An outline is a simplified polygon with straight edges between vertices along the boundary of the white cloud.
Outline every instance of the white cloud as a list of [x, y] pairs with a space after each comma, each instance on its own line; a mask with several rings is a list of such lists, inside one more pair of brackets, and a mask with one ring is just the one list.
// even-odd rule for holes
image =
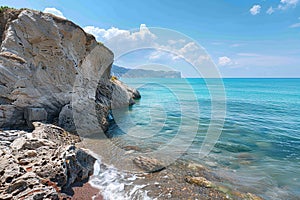
[[289, 26], [291, 28], [296, 28], [300, 27], [300, 23], [296, 23]]
[[119, 28], [112, 27], [108, 29], [103, 29], [98, 27], [92, 26], [87, 26], [83, 28], [86, 32], [91, 34], [95, 36], [98, 41], [104, 42], [109, 40], [112, 38], [121, 39], [125, 41], [131, 40], [132, 41], [145, 40], [150, 38], [151, 39], [155, 39], [155, 35], [151, 33], [145, 24], [141, 24], [140, 27], [139, 31], [135, 32], [131, 32], [127, 30], [117, 29]]
[[87, 26], [83, 28], [85, 32], [89, 33], [95, 36], [97, 40], [103, 42], [108, 40], [119, 35], [123, 34], [125, 36], [129, 36], [130, 34], [130, 32], [126, 30], [121, 30], [117, 28], [113, 27], [112, 27], [108, 29], [107, 30], [103, 29], [93, 26]]
[[177, 44], [181, 44], [187, 42], [183, 39], [178, 39], [180, 40], [168, 40], [168, 44], [172, 45]]
[[64, 17], [63, 13], [59, 10], [55, 8], [45, 8], [43, 12], [45, 13], [49, 13], [62, 18], [66, 19], [66, 17]]
[[253, 7], [249, 10], [252, 15], [256, 15], [260, 13], [261, 7], [260, 5], [253, 5]]
[[279, 6], [278, 4], [278, 9], [283, 10], [285, 10], [291, 7], [296, 7], [297, 3], [298, 5], [299, 0], [281, 0]]
[[[97, 40], [103, 42], [105, 46], [106, 46], [114, 52], [115, 57], [115, 61], [122, 60], [122, 56], [128, 53], [145, 49], [154, 49], [156, 50], [144, 56], [143, 63], [151, 62], [160, 61], [164, 62], [167, 61], [179, 63], [185, 61], [193, 65], [198, 66], [210, 66], [213, 64], [210, 58], [207, 53], [203, 48], [193, 41], [181, 38], [173, 37], [170, 35], [170, 39], [168, 39], [169, 36], [163, 34], [161, 35], [159, 31], [154, 31], [157, 29], [149, 29], [145, 24], [141, 24], [139, 30], [132, 31], [119, 29], [114, 27], [107, 29], [100, 28], [92, 26], [83, 27], [85, 31], [95, 36]], [[153, 33], [159, 33], [157, 35]]]
[[269, 8], [266, 12], [266, 13], [270, 15], [274, 13], [275, 11], [272, 6], [270, 7]]
[[231, 65], [234, 63], [232, 61], [229, 57], [225, 56], [221, 56], [223, 57], [219, 57], [218, 60], [218, 65], [221, 66], [226, 66]]

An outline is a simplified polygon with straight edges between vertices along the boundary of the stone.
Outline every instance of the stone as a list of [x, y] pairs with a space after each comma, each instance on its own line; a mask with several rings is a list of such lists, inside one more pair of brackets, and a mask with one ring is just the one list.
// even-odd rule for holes
[[214, 186], [214, 184], [206, 179], [207, 178], [201, 177], [196, 177], [186, 176], [185, 179], [185, 181], [191, 184], [193, 184], [203, 187], [210, 188]]
[[138, 167], [142, 169], [146, 172], [151, 173], [158, 172], [164, 169], [165, 169], [165, 167], [163, 163], [158, 160], [154, 158], [150, 158], [142, 156], [139, 156], [135, 158], [134, 157], [133, 161]]
[[36, 150], [29, 150], [24, 154], [28, 157], [33, 157], [37, 156], [37, 154]]
[[9, 145], [14, 149], [19, 150], [23, 149], [26, 143], [26, 139], [23, 137], [19, 137], [21, 138], [18, 138], [11, 143], [13, 144]]

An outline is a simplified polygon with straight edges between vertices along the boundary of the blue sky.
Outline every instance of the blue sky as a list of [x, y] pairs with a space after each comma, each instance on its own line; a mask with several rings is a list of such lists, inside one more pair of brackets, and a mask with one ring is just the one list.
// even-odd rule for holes
[[[147, 27], [161, 27], [175, 30], [188, 36], [204, 47], [218, 67], [222, 77], [300, 77], [300, 0], [259, 0], [255, 1], [249, 0], [189, 0], [185, 1], [163, 0], [149, 0], [145, 1], [133, 0], [118, 1], [114, 0], [107, 1], [41, 0], [0, 0], [0, 4], [18, 8], [25, 7], [43, 11], [47, 8], [51, 8], [49, 12], [60, 11], [63, 16], [83, 27], [89, 27], [89, 31], [95, 34], [100, 41], [105, 40], [117, 33], [122, 33], [126, 35], [124, 31], [139, 28], [142, 23]], [[141, 62], [135, 54], [121, 63], [129, 67]], [[153, 52], [144, 52], [153, 56]], [[146, 56], [142, 56], [145, 63]]]

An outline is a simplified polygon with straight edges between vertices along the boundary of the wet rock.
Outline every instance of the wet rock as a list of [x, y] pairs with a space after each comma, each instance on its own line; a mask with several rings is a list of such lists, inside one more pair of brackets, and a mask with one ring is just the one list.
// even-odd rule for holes
[[192, 170], [197, 171], [201, 171], [206, 170], [208, 169], [204, 166], [200, 164], [196, 163], [189, 163], [187, 167]]
[[133, 146], [129, 145], [130, 146], [124, 146], [123, 149], [127, 151], [133, 150], [134, 151], [141, 151], [141, 148], [137, 146]]
[[65, 153], [63, 157], [65, 161], [68, 177], [67, 183], [64, 187], [68, 187], [76, 181], [80, 180], [84, 180], [91, 176], [93, 172], [93, 167], [96, 160], [96, 159], [85, 151], [81, 149], [75, 148], [77, 147], [71, 145], [71, 146], [67, 147], [67, 151]]
[[199, 186], [209, 188], [213, 187], [213, 183], [207, 180], [206, 178], [202, 177], [196, 177], [186, 176], [185, 179], [185, 181], [191, 184], [195, 184]]
[[224, 150], [235, 153], [244, 152], [249, 152], [253, 150], [249, 147], [245, 145], [240, 144], [228, 143], [223, 143], [219, 142], [215, 144], [215, 146], [216, 148]]
[[134, 157], [133, 161], [138, 167], [142, 169], [146, 172], [152, 173], [161, 171], [161, 170], [165, 169], [165, 167], [163, 163], [158, 160], [153, 158], [148, 158], [143, 156], [139, 156], [135, 158]]

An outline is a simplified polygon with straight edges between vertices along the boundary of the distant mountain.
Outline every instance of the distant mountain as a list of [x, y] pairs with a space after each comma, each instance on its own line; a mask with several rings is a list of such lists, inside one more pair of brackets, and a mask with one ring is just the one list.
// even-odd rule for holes
[[158, 71], [154, 70], [138, 69], [131, 69], [122, 67], [115, 65], [113, 65], [112, 68], [112, 75], [119, 77], [130, 78], [181, 78], [181, 73], [177, 71], [161, 71], [163, 70]]

